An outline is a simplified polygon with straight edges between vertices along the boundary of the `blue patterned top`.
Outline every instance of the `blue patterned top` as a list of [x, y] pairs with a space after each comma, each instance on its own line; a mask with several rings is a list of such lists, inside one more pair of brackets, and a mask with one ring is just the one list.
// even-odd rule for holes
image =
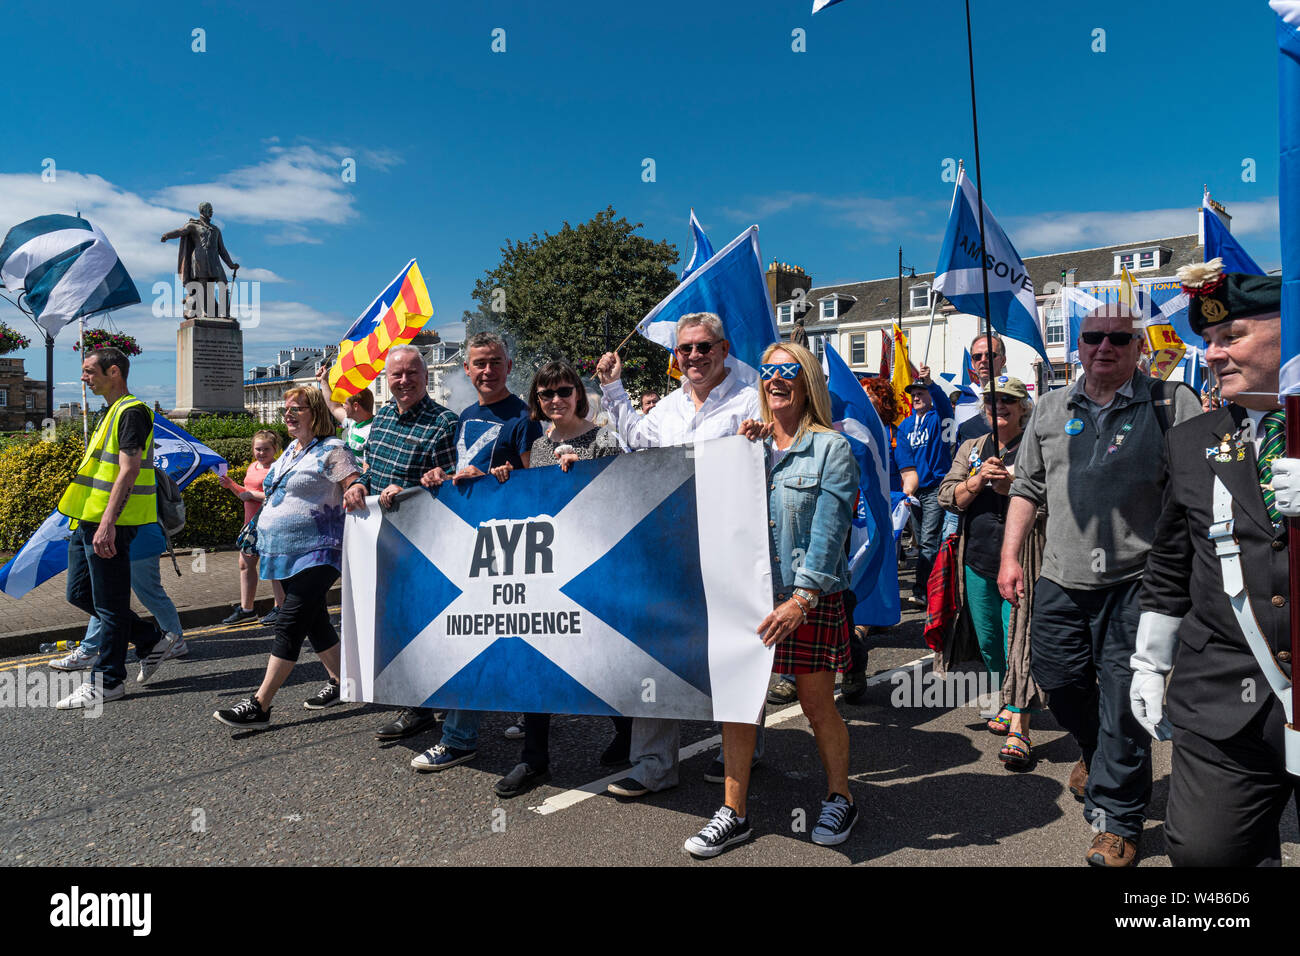
[[342, 543], [344, 523], [343, 493], [339, 482], [359, 470], [353, 455], [340, 440], [331, 437], [316, 440], [300, 453], [297, 441], [292, 442], [272, 467], [263, 483], [268, 495], [257, 522], [257, 548], [259, 555], [259, 577], [265, 580], [285, 580], [313, 566], [328, 565], [341, 570]]

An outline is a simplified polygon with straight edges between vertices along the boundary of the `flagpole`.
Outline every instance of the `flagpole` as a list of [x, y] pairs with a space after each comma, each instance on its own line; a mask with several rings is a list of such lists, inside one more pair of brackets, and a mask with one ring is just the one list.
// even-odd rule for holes
[[[88, 430], [88, 406], [86, 385], [84, 377], [81, 382], [83, 421], [83, 441], [88, 448], [89, 439]], [[84, 341], [85, 325], [85, 316], [79, 317], [79, 349], [83, 362], [85, 357]]]
[[984, 205], [982, 195], [982, 178], [978, 132], [972, 34], [971, 27], [970, 0], [965, 0], [965, 4], [973, 134], [981, 260], [981, 274], [983, 283], [984, 331], [990, 374], [991, 427], [995, 440], [995, 447], [1000, 455], [1002, 449], [997, 422], [997, 402], [998, 398], [996, 378], [994, 374], [994, 351], [991, 325], [984, 218]]
[[937, 304], [937, 295], [932, 289], [930, 293], [931, 299], [931, 304], [928, 328], [927, 329], [927, 342], [923, 359], [923, 364], [928, 366], [928, 356], [932, 334]]

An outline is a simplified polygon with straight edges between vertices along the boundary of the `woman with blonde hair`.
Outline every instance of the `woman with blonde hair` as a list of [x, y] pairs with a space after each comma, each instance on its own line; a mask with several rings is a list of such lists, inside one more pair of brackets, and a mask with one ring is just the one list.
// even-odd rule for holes
[[292, 441], [264, 478], [264, 504], [255, 524], [260, 578], [281, 581], [286, 595], [274, 625], [275, 635], [264, 679], [256, 692], [230, 708], [215, 711], [214, 718], [233, 727], [267, 726], [270, 718], [271, 701], [296, 664], [304, 640], [309, 639], [331, 680], [303, 704], [309, 709], [321, 709], [339, 701], [339, 641], [328, 612], [326, 596], [340, 575], [344, 518], [343, 493], [359, 476], [356, 461], [343, 442], [334, 437], [335, 422], [319, 389], [297, 387], [285, 392], [284, 422]]
[[[846, 439], [832, 429], [830, 399], [821, 365], [807, 349], [792, 343], [777, 343], [765, 350], [760, 369], [760, 421], [745, 420], [738, 431], [753, 440], [763, 440], [768, 454], [769, 523], [775, 608], [757, 628], [764, 645], [776, 647], [773, 671], [795, 676], [799, 701], [813, 731], [828, 782], [827, 795], [810, 838], [819, 845], [838, 845], [848, 838], [858, 815], [848, 785], [849, 736], [834, 702], [835, 674], [848, 663], [849, 625], [843, 593], [849, 586], [845, 545], [858, 492], [859, 468]], [[703, 829], [685, 843], [686, 851], [697, 857], [711, 857], [753, 835], [746, 814], [747, 792], [757, 727], [752, 724], [723, 724], [724, 804]]]

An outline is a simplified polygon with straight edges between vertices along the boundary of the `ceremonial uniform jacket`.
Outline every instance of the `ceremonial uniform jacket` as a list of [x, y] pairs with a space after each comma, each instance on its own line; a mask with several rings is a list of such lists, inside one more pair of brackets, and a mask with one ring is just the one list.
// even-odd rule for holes
[[1172, 724], [1210, 739], [1223, 740], [1239, 732], [1267, 703], [1272, 692], [1240, 628], [1224, 589], [1221, 562], [1208, 535], [1213, 519], [1213, 483], [1217, 475], [1231, 495], [1234, 530], [1241, 549], [1241, 565], [1251, 605], [1266, 642], [1285, 671], [1290, 674], [1287, 526], [1275, 531], [1260, 490], [1255, 450], [1246, 410], [1232, 405], [1194, 418], [1169, 430], [1166, 441], [1168, 472], [1161, 513], [1145, 569], [1141, 609], [1181, 619], [1178, 629], [1179, 642], [1165, 707]]

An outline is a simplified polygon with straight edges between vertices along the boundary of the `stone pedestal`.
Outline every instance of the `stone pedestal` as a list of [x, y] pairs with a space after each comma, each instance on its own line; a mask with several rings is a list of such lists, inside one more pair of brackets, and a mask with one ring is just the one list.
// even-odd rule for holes
[[235, 320], [196, 318], [184, 320], [179, 327], [177, 337], [177, 370], [176, 407], [168, 416], [173, 419], [182, 421], [196, 414], [221, 414], [244, 413], [242, 330]]

